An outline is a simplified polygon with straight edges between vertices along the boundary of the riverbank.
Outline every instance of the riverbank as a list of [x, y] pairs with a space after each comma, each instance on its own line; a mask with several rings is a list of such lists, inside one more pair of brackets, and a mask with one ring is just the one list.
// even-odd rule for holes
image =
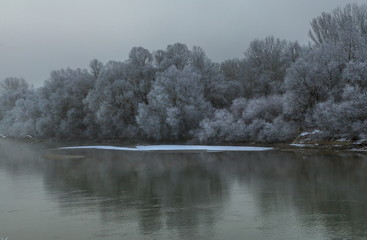
[[[367, 152], [367, 139], [353, 141], [348, 139], [324, 140], [316, 139], [312, 137], [315, 133], [315, 132], [305, 132], [296, 137], [293, 141], [273, 143], [237, 142], [225, 142], [213, 144], [205, 144], [208, 146], [214, 146], [240, 147], [244, 146], [251, 147], [263, 147], [281, 150], [321, 150], [350, 151]], [[51, 145], [60, 145], [60, 143], [66, 147], [85, 146], [104, 146], [127, 147], [154, 145], [162, 145], [171, 146], [175, 145], [190, 146], [201, 146], [204, 144], [200, 144], [190, 141], [159, 141], [161, 142], [154, 141], [150, 141], [139, 139], [60, 139], [53, 138], [49, 139], [40, 139], [30, 136], [28, 136], [21, 138], [2, 136], [0, 139], [11, 141], [27, 143], [45, 143]]]

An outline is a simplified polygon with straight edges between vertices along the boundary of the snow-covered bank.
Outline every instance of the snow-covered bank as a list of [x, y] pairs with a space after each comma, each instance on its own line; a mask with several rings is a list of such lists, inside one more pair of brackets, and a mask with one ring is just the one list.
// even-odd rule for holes
[[132, 147], [127, 147], [105, 146], [85, 146], [63, 147], [57, 149], [97, 149], [108, 150], [131, 151], [201, 151], [214, 152], [237, 151], [266, 151], [271, 150], [274, 148], [267, 147], [263, 147], [241, 146], [217, 146], [195, 145], [149, 145], [139, 146]]

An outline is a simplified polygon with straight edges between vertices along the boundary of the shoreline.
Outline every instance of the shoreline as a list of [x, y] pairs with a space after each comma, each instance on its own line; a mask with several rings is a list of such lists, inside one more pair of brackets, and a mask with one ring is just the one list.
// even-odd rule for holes
[[128, 139], [58, 139], [54, 138], [46, 139], [39, 139], [29, 136], [21, 138], [19, 137], [2, 137], [0, 140], [20, 142], [31, 144], [43, 143], [51, 145], [60, 144], [64, 147], [101, 146], [109, 146], [133, 148], [136, 146], [176, 145], [187, 146], [204, 146], [202, 145], [213, 147], [219, 146], [224, 147], [254, 147], [273, 148], [273, 150], [288, 151], [302, 151], [315, 150], [334, 151], [367, 152], [367, 141], [336, 140], [332, 141], [321, 140], [307, 141], [296, 139], [294, 141], [270, 143], [240, 142], [218, 142], [214, 144], [207, 144], [195, 143], [188, 141], [173, 141], [169, 142], [165, 141], [159, 141], [161, 142], [135, 139], [134, 140]]

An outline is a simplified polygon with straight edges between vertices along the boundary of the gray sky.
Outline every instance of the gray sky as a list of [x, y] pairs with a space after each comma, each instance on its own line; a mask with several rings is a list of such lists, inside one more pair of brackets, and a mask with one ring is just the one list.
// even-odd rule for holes
[[[305, 45], [308, 41], [309, 22], [324, 11], [329, 12], [339, 6], [343, 6], [351, 1], [343, 0], [158, 0], [15, 0], [0, 0], [0, 79], [10, 76], [23, 77], [36, 86], [40, 86], [48, 77], [51, 70], [69, 67], [74, 68], [86, 68], [91, 60], [96, 58], [104, 62], [111, 60], [125, 60], [131, 48], [135, 46], [141, 46], [151, 50], [165, 49], [168, 44], [179, 42], [187, 44], [191, 48], [194, 44], [202, 47], [213, 61], [220, 61], [231, 58], [242, 57], [242, 53], [246, 50], [250, 41], [256, 38], [263, 38], [269, 35], [289, 40], [297, 40]], [[355, 0], [356, 3], [362, 3], [366, 0]]]

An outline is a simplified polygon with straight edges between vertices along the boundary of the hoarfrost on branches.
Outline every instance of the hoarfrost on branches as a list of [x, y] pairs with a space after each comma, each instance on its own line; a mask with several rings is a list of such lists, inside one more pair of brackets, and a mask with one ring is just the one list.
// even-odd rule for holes
[[330, 13], [324, 13], [311, 21], [310, 38], [312, 42], [309, 46], [302, 46], [298, 43], [279, 39], [272, 36], [252, 41], [242, 58], [227, 60], [221, 63], [212, 62], [201, 47], [195, 46], [190, 49], [183, 43], [175, 43], [162, 50], [150, 51], [142, 47], [133, 47], [126, 61], [111, 61], [103, 63], [96, 59], [91, 61], [88, 69], [62, 69], [53, 71], [42, 87], [35, 89], [22, 78], [10, 77], [0, 82], [0, 136], [25, 136], [67, 138], [132, 138], [151, 139], [161, 141], [190, 140], [202, 143], [237, 142], [268, 142], [289, 141], [306, 131], [311, 132], [316, 129], [321, 132], [312, 136], [330, 139], [363, 139], [367, 137], [367, 4], [349, 4]]

